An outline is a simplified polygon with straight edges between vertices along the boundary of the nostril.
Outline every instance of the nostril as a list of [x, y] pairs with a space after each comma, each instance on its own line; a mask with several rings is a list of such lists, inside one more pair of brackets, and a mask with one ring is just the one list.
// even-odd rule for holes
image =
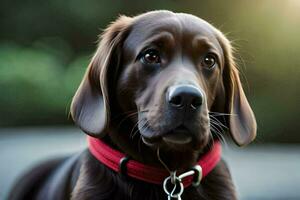
[[191, 107], [194, 109], [198, 109], [202, 104], [202, 98], [200, 97], [196, 97], [192, 100], [191, 105]]
[[203, 102], [203, 96], [201, 91], [197, 87], [190, 85], [177, 85], [175, 86], [171, 86], [168, 91], [167, 96], [167, 101], [169, 105], [176, 109], [180, 109], [184, 108], [190, 110], [198, 110], [201, 106]]
[[178, 95], [176, 96], [171, 97], [171, 99], [169, 101], [170, 104], [176, 107], [179, 107], [183, 105], [183, 100], [181, 96]]

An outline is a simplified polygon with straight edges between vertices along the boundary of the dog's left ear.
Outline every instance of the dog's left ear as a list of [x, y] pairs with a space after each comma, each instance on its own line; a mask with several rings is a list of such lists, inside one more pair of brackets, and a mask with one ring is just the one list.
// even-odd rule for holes
[[241, 146], [246, 145], [251, 142], [255, 138], [257, 129], [256, 120], [253, 112], [250, 106], [246, 97], [240, 80], [239, 73], [234, 60], [232, 47], [228, 39], [220, 32], [218, 39], [222, 47], [224, 56], [224, 60], [223, 83], [224, 83], [226, 100], [225, 105], [225, 112], [230, 114], [227, 119], [229, 126], [229, 131], [233, 139], [237, 145]]
[[101, 36], [99, 46], [89, 65], [81, 83], [76, 93], [73, 98], [71, 106], [71, 115], [76, 125], [80, 127], [84, 132], [94, 137], [103, 137], [107, 132], [110, 120], [110, 92], [121, 62], [122, 44], [129, 30], [132, 21], [131, 17], [121, 16], [107, 28]]

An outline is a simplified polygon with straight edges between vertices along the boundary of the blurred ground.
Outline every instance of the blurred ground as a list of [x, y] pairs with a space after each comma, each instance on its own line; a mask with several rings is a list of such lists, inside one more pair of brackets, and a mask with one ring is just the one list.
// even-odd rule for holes
[[[299, 157], [300, 153], [300, 146], [290, 145], [253, 145], [243, 149], [234, 146], [230, 144], [228, 146], [224, 145], [224, 156], [228, 163], [242, 200], [293, 200], [300, 199], [300, 161]], [[0, 199], [4, 199], [9, 189], [13, 182], [25, 169], [42, 160], [54, 156], [68, 154], [78, 151], [86, 147], [86, 143], [84, 135], [78, 129], [70, 128], [20, 128], [16, 129], [0, 129]]]

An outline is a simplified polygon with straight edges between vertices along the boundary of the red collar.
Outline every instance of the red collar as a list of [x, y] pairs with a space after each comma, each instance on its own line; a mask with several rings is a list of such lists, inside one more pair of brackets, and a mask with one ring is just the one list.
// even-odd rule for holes
[[[89, 150], [95, 158], [108, 167], [117, 172], [120, 172], [120, 161], [127, 156], [126, 155], [112, 148], [99, 139], [88, 136]], [[170, 175], [166, 169], [147, 165], [141, 163], [134, 160], [129, 160], [126, 165], [126, 172], [128, 176], [147, 182], [161, 185], [166, 177]], [[212, 171], [219, 161], [221, 157], [221, 151], [222, 153], [221, 145], [219, 141], [215, 141], [212, 149], [205, 154], [198, 160], [198, 164], [202, 167], [202, 177], [203, 178]], [[182, 182], [185, 188], [192, 184], [193, 179], [192, 176], [185, 177]]]

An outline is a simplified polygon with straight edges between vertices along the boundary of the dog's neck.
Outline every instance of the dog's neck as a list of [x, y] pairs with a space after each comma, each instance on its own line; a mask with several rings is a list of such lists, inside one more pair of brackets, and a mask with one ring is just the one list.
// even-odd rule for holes
[[[126, 131], [126, 127], [124, 127], [121, 133], [119, 128], [119, 130], [111, 129], [111, 130], [104, 139], [105, 143], [106, 143], [111, 147], [119, 151], [124, 153], [129, 156], [133, 159], [140, 162], [148, 165], [160, 167], [164, 167], [160, 161], [157, 156], [157, 149], [151, 148], [144, 144], [139, 136], [133, 137], [133, 138], [129, 136], [132, 131], [129, 127]], [[170, 170], [176, 170], [183, 171], [192, 167], [202, 155], [209, 151], [212, 146], [213, 140], [211, 140], [206, 147], [199, 151], [176, 151], [167, 149], [161, 152], [160, 157], [167, 165]]]
[[[167, 177], [179, 179], [184, 184], [182, 185], [186, 187], [192, 184], [192, 182], [197, 185], [201, 182], [199, 181], [213, 170], [220, 160], [221, 156], [221, 147], [220, 142], [216, 140], [214, 145], [212, 149], [203, 155], [197, 162], [193, 168], [182, 171], [170, 171], [166, 165], [165, 168], [159, 167], [155, 167], [141, 163], [137, 161], [133, 160], [125, 154], [121, 152], [117, 151], [106, 144], [103, 140], [89, 136], [88, 137], [89, 150], [94, 157], [99, 161], [114, 171], [118, 172], [124, 175], [127, 175], [140, 180], [160, 185]], [[179, 175], [175, 174], [179, 173]]]

